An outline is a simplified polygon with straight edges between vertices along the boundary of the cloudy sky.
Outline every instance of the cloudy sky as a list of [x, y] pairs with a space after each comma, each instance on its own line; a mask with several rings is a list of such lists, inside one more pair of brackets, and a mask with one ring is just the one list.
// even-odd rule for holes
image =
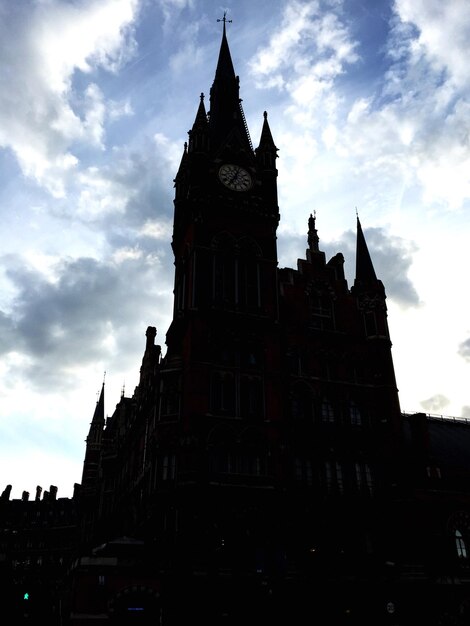
[[55, 484], [60, 498], [72, 496], [74, 482], [80, 482], [87, 432], [104, 375], [106, 382], [105, 412], [111, 415], [122, 392], [131, 396], [138, 379], [147, 325], [157, 325], [157, 341], [163, 348], [172, 310], [173, 261], [171, 247], [173, 181], [202, 91], [209, 96], [221, 38], [221, 18], [227, 10], [229, 44], [254, 145], [258, 143], [265, 109], [278, 150], [280, 221], [278, 244], [280, 266], [296, 267], [297, 258], [305, 256], [308, 215], [315, 209], [321, 248], [330, 256], [343, 251], [349, 286], [354, 278], [355, 219], [357, 209], [376, 269], [386, 288], [395, 368], [402, 410], [470, 418], [470, 295], [466, 252], [470, 230], [470, 3], [466, 0], [227, 0], [227, 4], [203, 0], [0, 0], [0, 200], [2, 244], [0, 254], [0, 492], [11, 483], [13, 497]]

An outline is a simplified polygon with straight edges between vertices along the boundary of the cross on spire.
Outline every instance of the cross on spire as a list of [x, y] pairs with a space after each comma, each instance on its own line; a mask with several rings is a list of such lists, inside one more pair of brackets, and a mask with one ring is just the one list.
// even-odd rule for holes
[[226, 18], [226, 11], [224, 11], [224, 13], [223, 18], [217, 19], [217, 22], [223, 22], [223, 27], [225, 32], [225, 27], [227, 22], [230, 23], [233, 21]]

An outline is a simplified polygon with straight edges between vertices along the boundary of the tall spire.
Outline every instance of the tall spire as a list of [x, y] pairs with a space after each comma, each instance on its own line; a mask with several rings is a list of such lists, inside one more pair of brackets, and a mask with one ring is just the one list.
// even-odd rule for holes
[[355, 285], [361, 286], [377, 284], [377, 278], [362, 229], [358, 215], [357, 217], [357, 232], [356, 255], [356, 268]]
[[235, 74], [230, 52], [226, 35], [226, 22], [232, 23], [232, 20], [226, 20], [226, 12], [224, 12], [223, 18], [217, 20], [218, 22], [223, 21], [223, 32], [221, 44], [215, 78], [219, 78], [224, 77], [233, 79], [235, 78]]
[[252, 154], [252, 147], [239, 95], [239, 78], [235, 74], [234, 68], [226, 35], [226, 22], [230, 22], [225, 16], [219, 21], [223, 21], [223, 32], [215, 76], [210, 92], [210, 101], [209, 122], [211, 142], [211, 148], [218, 149], [231, 135], [236, 135], [241, 149]]
[[104, 389], [105, 383], [103, 379], [102, 386], [99, 397], [97, 401], [92, 421], [92, 423], [104, 423]]
[[204, 103], [204, 94], [200, 93], [200, 101], [193, 126], [189, 133], [189, 141], [188, 152], [202, 152], [207, 150], [209, 145], [208, 136], [208, 124], [206, 111]]

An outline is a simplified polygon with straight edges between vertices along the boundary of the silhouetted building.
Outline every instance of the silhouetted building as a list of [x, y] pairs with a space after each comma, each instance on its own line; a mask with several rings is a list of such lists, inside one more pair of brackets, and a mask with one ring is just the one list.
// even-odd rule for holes
[[265, 112], [258, 147], [254, 150], [248, 131], [223, 23], [223, 35], [208, 112], [202, 95], [175, 180], [173, 248], [175, 268], [173, 319], [166, 335], [166, 352], [156, 345], [156, 327], [148, 326], [138, 386], [131, 398], [122, 396], [113, 414], [105, 420], [103, 385], [87, 438], [80, 497], [75, 498], [80, 510], [80, 539], [67, 583], [66, 613], [74, 626], [105, 623], [178, 625], [190, 622], [212, 624], [379, 624], [399, 625], [468, 623], [470, 595], [470, 425], [463, 421], [402, 414], [394, 372], [384, 286], [377, 277], [358, 218], [354, 285], [347, 286], [340, 252], [328, 260], [321, 248], [315, 216], [306, 214], [306, 253], [295, 269], [278, 267], [276, 230], [280, 219], [277, 196], [277, 150]]
[[68, 570], [72, 559], [75, 555], [79, 543], [77, 517], [77, 511], [79, 484], [75, 488], [74, 498], [57, 498], [57, 487], [51, 485], [49, 490], [45, 491], [41, 500], [42, 487], [37, 486], [35, 500], [29, 500], [29, 493], [24, 491], [21, 499], [10, 499], [12, 485], [8, 485], [0, 497], [0, 600], [2, 620], [7, 624], [34, 623], [46, 623], [50, 626], [63, 624], [63, 599], [67, 597], [66, 583]]

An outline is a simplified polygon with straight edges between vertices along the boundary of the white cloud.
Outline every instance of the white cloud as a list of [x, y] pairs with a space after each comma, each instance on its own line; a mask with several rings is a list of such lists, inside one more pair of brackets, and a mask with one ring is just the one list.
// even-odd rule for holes
[[338, 103], [337, 96], [333, 91], [335, 79], [345, 71], [345, 66], [357, 62], [356, 42], [351, 39], [347, 28], [338, 15], [324, 8], [321, 2], [292, 2], [286, 6], [280, 28], [272, 35], [268, 46], [259, 50], [250, 63], [251, 71], [257, 81], [259, 87], [275, 87], [286, 92], [293, 101], [286, 111], [288, 118], [302, 125], [315, 126], [323, 115], [334, 117]]
[[468, 70], [468, 58], [470, 54], [470, 3], [466, 0], [403, 0], [396, 0], [395, 9], [401, 20], [405, 23], [412, 23], [418, 30], [418, 35], [414, 41], [413, 51], [415, 59], [425, 55], [437, 71], [445, 70], [453, 84], [457, 87], [468, 87], [470, 83], [470, 78]]
[[[13, 151], [24, 174], [34, 179], [56, 197], [64, 196], [70, 175], [77, 168], [78, 158], [74, 152], [74, 142], [84, 142], [99, 147], [103, 147], [105, 103], [101, 92], [95, 84], [84, 85], [83, 92], [74, 92], [73, 77], [76, 70], [90, 75], [98, 67], [114, 73], [134, 53], [135, 45], [132, 33], [132, 25], [137, 13], [138, 0], [84, 0], [72, 4], [58, 0], [45, 3], [23, 2], [18, 11], [7, 14], [0, 27], [0, 59], [4, 70], [0, 74], [0, 145]], [[83, 104], [83, 115], [78, 111], [81, 99]]]
[[94, 166], [88, 168], [80, 174], [78, 181], [80, 185], [80, 192], [77, 205], [78, 212], [77, 215], [83, 219], [88, 220], [94, 220], [101, 217], [106, 214], [123, 214], [130, 199], [135, 192], [123, 181], [120, 181], [111, 171], [100, 169]]

